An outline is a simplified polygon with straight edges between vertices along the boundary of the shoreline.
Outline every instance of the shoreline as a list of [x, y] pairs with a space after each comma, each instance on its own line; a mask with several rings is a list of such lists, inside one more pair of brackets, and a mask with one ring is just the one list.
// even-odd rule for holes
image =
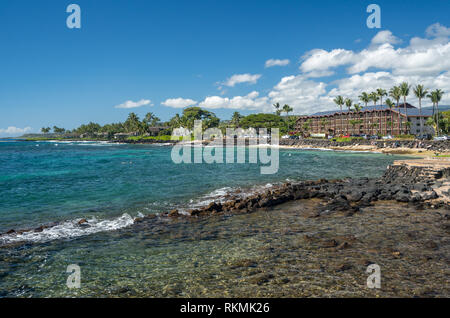
[[[419, 158], [431, 158], [437, 155], [445, 157], [450, 156], [450, 141], [425, 141], [427, 142], [404, 140], [377, 140], [374, 145], [369, 144], [365, 144], [360, 140], [349, 142], [332, 142], [328, 140], [309, 140], [305, 139], [295, 140], [285, 140], [281, 139], [279, 145], [264, 144], [252, 145], [248, 145], [248, 140], [246, 140], [245, 147], [264, 147], [293, 150], [313, 150], [336, 151], [379, 153], [381, 154], [413, 156]], [[93, 139], [85, 140], [78, 139], [68, 140], [60, 140], [56, 139], [40, 140], [14, 139], [17, 141], [48, 142], [59, 142], [63, 143], [78, 142], [96, 142], [112, 144], [138, 144], [147, 145], [158, 144], [162, 146], [173, 146], [177, 144], [206, 145], [215, 145], [214, 143], [206, 141], [184, 141], [162, 140], [97, 140]], [[405, 144], [408, 146], [402, 145], [395, 147], [391, 145], [396, 142]], [[424, 142], [428, 147], [419, 148], [418, 145], [422, 147]], [[383, 143], [380, 147], [379, 143]]]
[[[176, 209], [160, 213], [154, 213], [133, 218], [128, 215], [123, 215], [117, 219], [123, 219], [125, 227], [131, 226], [156, 218], [168, 219], [208, 217], [213, 215], [250, 213], [257, 210], [271, 208], [289, 202], [301, 200], [319, 199], [323, 201], [319, 208], [311, 213], [311, 217], [318, 217], [332, 213], [347, 216], [352, 216], [363, 208], [371, 206], [378, 201], [393, 201], [399, 203], [407, 203], [418, 209], [445, 209], [450, 210], [450, 159], [421, 159], [397, 160], [391, 165], [387, 167], [382, 178], [364, 178], [354, 179], [350, 178], [331, 180], [322, 179], [309, 181], [289, 182], [259, 188], [250, 192], [235, 191], [227, 194], [225, 198], [220, 200], [214, 200], [207, 205], [194, 208]], [[42, 225], [35, 228], [17, 229], [11, 229], [4, 233], [0, 233], [0, 238], [5, 242], [2, 247], [28, 242], [20, 239], [22, 235], [33, 236], [45, 231], [49, 231], [63, 224], [69, 224], [75, 231], [87, 228], [88, 232], [79, 236], [88, 235], [100, 231], [86, 219], [82, 218], [71, 221], [56, 222]], [[114, 223], [117, 218], [109, 221]], [[124, 227], [114, 229], [119, 230]]]

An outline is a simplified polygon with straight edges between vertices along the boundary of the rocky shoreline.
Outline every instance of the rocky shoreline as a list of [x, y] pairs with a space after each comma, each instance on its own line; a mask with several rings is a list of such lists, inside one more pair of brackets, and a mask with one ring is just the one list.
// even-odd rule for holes
[[341, 142], [329, 140], [317, 139], [280, 139], [280, 146], [297, 147], [301, 148], [304, 147], [314, 148], [345, 149], [355, 147], [365, 147], [369, 150], [398, 149], [403, 149], [416, 150], [429, 151], [441, 153], [446, 153], [450, 152], [450, 140], [435, 141], [433, 140], [362, 140], [353, 140], [346, 142]]
[[[317, 208], [309, 212], [308, 217], [314, 218], [334, 214], [344, 216], [352, 216], [363, 208], [371, 206], [377, 201], [394, 201], [402, 203], [407, 203], [417, 210], [432, 209], [442, 209], [450, 211], [450, 160], [402, 160], [396, 161], [387, 168], [383, 176], [379, 178], [369, 178], [333, 180], [322, 179], [314, 181], [306, 181], [276, 185], [263, 191], [245, 196], [238, 194], [230, 194], [232, 198], [223, 202], [212, 202], [206, 206], [185, 211], [173, 210], [157, 214], [151, 214], [133, 219], [135, 224], [156, 218], [195, 218], [226, 214], [238, 214], [249, 213], [258, 209], [274, 207], [292, 201], [314, 199], [320, 199], [321, 203]], [[18, 230], [12, 229], [0, 235], [18, 235], [28, 232], [40, 232], [59, 224], [53, 223], [34, 228]], [[89, 223], [86, 219], [82, 219], [77, 222], [79, 227], [90, 227]], [[450, 229], [450, 221], [443, 225]]]
[[238, 198], [224, 202], [211, 202], [208, 206], [198, 209], [190, 209], [187, 215], [174, 210], [160, 214], [167, 217], [194, 217], [211, 215], [223, 213], [247, 213], [260, 208], [272, 207], [290, 201], [317, 198], [321, 199], [325, 202], [319, 209], [311, 213], [311, 217], [318, 217], [325, 214], [337, 213], [347, 216], [351, 216], [362, 208], [372, 205], [376, 201], [393, 201], [409, 203], [418, 209], [430, 208], [435, 209], [442, 208], [450, 210], [450, 161], [446, 160], [404, 160], [394, 162], [386, 171], [382, 177], [377, 179], [364, 178], [360, 179], [328, 180], [307, 181], [295, 183], [287, 183], [273, 187], [261, 193], [242, 198]]

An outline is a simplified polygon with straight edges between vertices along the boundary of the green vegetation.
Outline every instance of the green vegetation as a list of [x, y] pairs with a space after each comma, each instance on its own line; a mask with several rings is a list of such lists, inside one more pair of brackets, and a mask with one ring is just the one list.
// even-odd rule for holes
[[[203, 130], [210, 128], [219, 128], [224, 134], [227, 128], [267, 128], [269, 133], [271, 128], [279, 128], [282, 135], [290, 132], [290, 128], [295, 126], [297, 117], [288, 115], [294, 110], [288, 105], [284, 105], [281, 109], [279, 104], [275, 114], [266, 114], [262, 113], [243, 116], [238, 112], [234, 112], [231, 119], [221, 121], [214, 113], [199, 107], [189, 107], [184, 109], [181, 114], [177, 114], [168, 121], [163, 123], [155, 114], [150, 112], [141, 120], [137, 114], [133, 112], [129, 114], [127, 118], [124, 122], [112, 123], [103, 125], [93, 122], [82, 125], [71, 131], [53, 125], [53, 132], [51, 127], [44, 127], [40, 130], [44, 135], [34, 135], [32, 134], [23, 136], [28, 140], [65, 140], [69, 139], [84, 140], [105, 140], [116, 139], [132, 141], [152, 140], [167, 141], [171, 140], [172, 131], [177, 128], [185, 128], [192, 132], [196, 120], [202, 121], [202, 126]], [[280, 114], [284, 112], [286, 116]]]
[[346, 138], [342, 137], [337, 137], [339, 138], [335, 138], [331, 139], [334, 141], [341, 142], [350, 142], [356, 140], [362, 140], [365, 138], [361, 137], [350, 137]]
[[393, 138], [396, 139], [400, 139], [404, 140], [407, 139], [411, 139], [411, 140], [415, 139], [415, 136], [414, 135], [406, 134], [404, 135], [398, 135]]
[[127, 140], [132, 141], [153, 140], [164, 141], [178, 140], [178, 141], [182, 140], [182, 137], [173, 137], [170, 135], [162, 135], [158, 136], [133, 136], [127, 137], [126, 141]]

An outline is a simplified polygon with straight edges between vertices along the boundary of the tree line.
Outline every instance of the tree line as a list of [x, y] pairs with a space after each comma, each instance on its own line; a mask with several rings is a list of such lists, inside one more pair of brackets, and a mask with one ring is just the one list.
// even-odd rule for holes
[[[220, 129], [225, 133], [227, 128], [265, 128], [270, 130], [272, 128], [279, 128], [281, 133], [287, 133], [294, 126], [296, 117], [287, 115], [294, 110], [288, 104], [281, 108], [278, 103], [274, 105], [275, 109], [275, 114], [260, 113], [243, 116], [238, 111], [234, 112], [229, 120], [221, 120], [212, 112], [196, 106], [185, 108], [180, 115], [178, 113], [168, 121], [163, 122], [152, 112], [147, 113], [142, 120], [135, 112], [130, 113], [124, 122], [113, 123], [102, 125], [92, 122], [80, 126], [72, 131], [54, 126], [52, 133], [66, 135], [82, 135], [84, 134], [92, 136], [100, 134], [111, 136], [117, 133], [135, 133], [139, 135], [144, 135], [150, 132], [150, 127], [158, 127], [163, 128], [158, 135], [170, 135], [173, 129], [182, 127], [193, 131], [195, 120], [201, 120], [203, 129], [216, 127]], [[42, 127], [41, 132], [45, 134], [51, 133], [51, 127]], [[284, 112], [286, 116], [280, 115]]]
[[[359, 112], [365, 107], [368, 107], [369, 102], [373, 102], [373, 106], [377, 106], [378, 101], [380, 101], [380, 106], [383, 105], [383, 98], [389, 96], [385, 101], [386, 106], [391, 109], [397, 108], [399, 110], [401, 106], [400, 101], [403, 98], [403, 104], [404, 113], [408, 119], [408, 116], [406, 104], [407, 98], [410, 94], [411, 90], [411, 85], [406, 82], [402, 82], [399, 86], [394, 86], [387, 91], [381, 88], [369, 93], [363, 92], [358, 97], [360, 101], [364, 103], [362, 107], [360, 103], [353, 104], [353, 101], [349, 98], [345, 98], [339, 95], [334, 100], [335, 104], [340, 107], [341, 115], [341, 128], [342, 126], [342, 109], [344, 105], [347, 107], [349, 112], [353, 110]], [[425, 98], [429, 98], [433, 105], [433, 114], [426, 124], [434, 126], [436, 132], [439, 135], [441, 131], [447, 131], [447, 121], [445, 116], [440, 117], [439, 108], [439, 103], [441, 100], [444, 93], [441, 89], [430, 91], [422, 85], [418, 84], [412, 90], [413, 94], [418, 98], [419, 104], [420, 126], [420, 134], [423, 135], [423, 126], [424, 126], [422, 114], [422, 100]], [[400, 112], [399, 113], [398, 128], [401, 129]], [[390, 126], [394, 122], [391, 117]], [[407, 121], [405, 124], [409, 126], [411, 124]]]

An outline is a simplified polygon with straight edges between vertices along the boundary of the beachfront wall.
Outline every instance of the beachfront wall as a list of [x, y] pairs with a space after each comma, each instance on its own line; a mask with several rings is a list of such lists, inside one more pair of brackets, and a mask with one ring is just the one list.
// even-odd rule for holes
[[[373, 135], [392, 135], [419, 134], [420, 130], [417, 125], [420, 121], [420, 117], [415, 114], [407, 117], [403, 112], [388, 108], [384, 108], [359, 111], [327, 112], [328, 113], [305, 116], [299, 116], [296, 123], [295, 132], [306, 136], [307, 135], [323, 133], [330, 135], [358, 135], [362, 134]], [[422, 115], [424, 126], [424, 133], [433, 134], [433, 128], [424, 124], [430, 115]], [[414, 113], [415, 107], [409, 105], [411, 109], [409, 111]]]

